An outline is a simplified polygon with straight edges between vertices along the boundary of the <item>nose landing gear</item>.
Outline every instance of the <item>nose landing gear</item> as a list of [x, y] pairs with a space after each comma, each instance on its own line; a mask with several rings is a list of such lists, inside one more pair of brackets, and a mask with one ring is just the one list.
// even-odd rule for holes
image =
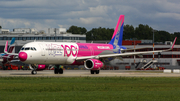
[[36, 70], [32, 70], [31, 74], [37, 74], [37, 71]]
[[34, 75], [38, 73], [37, 72], [36, 70], [38, 69], [38, 65], [34, 64], [30, 64], [29, 67], [33, 69], [31, 73], [32, 74]]

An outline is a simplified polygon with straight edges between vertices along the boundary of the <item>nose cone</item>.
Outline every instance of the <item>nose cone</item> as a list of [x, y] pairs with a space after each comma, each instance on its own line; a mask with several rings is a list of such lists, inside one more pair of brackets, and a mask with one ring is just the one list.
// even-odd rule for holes
[[19, 60], [22, 61], [26, 61], [27, 57], [27, 53], [23, 52], [20, 52], [18, 58], [19, 56]]

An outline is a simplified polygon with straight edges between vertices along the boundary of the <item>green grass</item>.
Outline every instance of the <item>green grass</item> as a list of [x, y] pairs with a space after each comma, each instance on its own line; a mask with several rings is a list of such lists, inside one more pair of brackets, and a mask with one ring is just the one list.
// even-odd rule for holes
[[138, 100], [147, 101], [178, 101], [180, 98], [180, 77], [82, 77], [66, 78], [44, 77], [0, 77], [0, 101], [61, 101], [59, 100], [66, 101], [121, 101], [140, 101]]

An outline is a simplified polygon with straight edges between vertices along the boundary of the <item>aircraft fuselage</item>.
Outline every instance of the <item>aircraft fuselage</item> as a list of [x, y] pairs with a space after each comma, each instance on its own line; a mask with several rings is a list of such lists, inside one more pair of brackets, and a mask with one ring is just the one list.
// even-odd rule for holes
[[109, 51], [113, 49], [113, 46], [110, 44], [101, 44], [83, 43], [70, 43], [52, 42], [32, 42], [23, 46], [19, 53], [19, 57], [23, 56], [22, 55], [21, 53], [24, 53], [28, 55], [23, 57], [26, 59], [22, 60], [20, 57], [19, 59], [25, 63], [32, 64], [36, 63], [37, 64], [74, 64], [82, 64], [79, 62], [75, 61], [76, 57], [91, 56], [95, 56], [99, 54], [104, 54], [113, 53], [113, 51]]

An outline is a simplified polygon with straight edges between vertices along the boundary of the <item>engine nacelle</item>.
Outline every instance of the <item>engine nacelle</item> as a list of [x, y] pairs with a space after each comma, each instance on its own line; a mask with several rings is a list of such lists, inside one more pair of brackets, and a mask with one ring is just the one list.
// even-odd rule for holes
[[85, 61], [84, 65], [86, 69], [97, 70], [98, 70], [102, 67], [103, 67], [104, 64], [102, 64], [104, 63], [99, 60], [95, 59], [89, 59]]
[[33, 70], [36, 68], [38, 68], [36, 70], [42, 70], [46, 69], [46, 65], [41, 64], [37, 65], [34, 65], [30, 64], [29, 67], [32, 71]]

